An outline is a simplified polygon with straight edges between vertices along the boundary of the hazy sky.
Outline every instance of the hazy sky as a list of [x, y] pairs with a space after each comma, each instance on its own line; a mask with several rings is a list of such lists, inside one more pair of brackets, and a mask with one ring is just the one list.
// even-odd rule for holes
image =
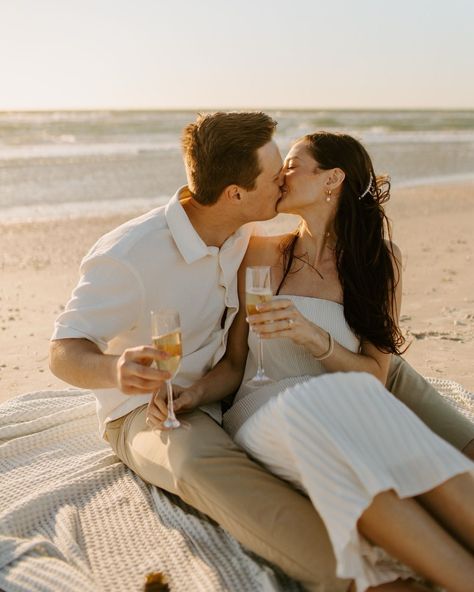
[[474, 0], [458, 0], [180, 0], [0, 0], [0, 109], [94, 108], [293, 107], [325, 108], [357, 107], [417, 107], [474, 108]]

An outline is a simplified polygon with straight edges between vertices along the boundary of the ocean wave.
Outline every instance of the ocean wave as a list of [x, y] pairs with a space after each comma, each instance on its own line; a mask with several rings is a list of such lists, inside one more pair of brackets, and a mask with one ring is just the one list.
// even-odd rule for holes
[[[369, 143], [383, 143], [387, 144], [398, 143], [405, 143], [409, 144], [416, 143], [474, 143], [474, 131], [416, 131], [395, 132], [382, 129], [369, 129], [364, 131], [360, 134], [363, 140]], [[354, 130], [354, 135], [358, 134]]]
[[90, 122], [101, 121], [112, 117], [112, 112], [106, 111], [40, 111], [36, 112], [20, 111], [6, 111], [0, 113], [0, 124], [9, 123], [19, 124], [23, 123], [28, 125], [43, 124], [47, 124], [53, 122]]
[[[134, 156], [142, 154], [149, 154], [175, 151], [180, 152], [180, 140], [173, 140], [134, 142], [130, 141], [116, 142], [86, 143], [78, 142], [77, 137], [71, 134], [62, 134], [57, 136], [50, 136], [48, 143], [10, 145], [0, 143], [0, 161], [6, 161], [36, 159], [66, 159], [86, 157]], [[402, 144], [459, 144], [463, 143], [474, 144], [474, 132], [386, 132], [380, 129], [362, 131], [358, 130], [329, 129], [325, 131], [343, 131], [359, 139], [364, 143], [381, 145]], [[276, 135], [276, 141], [282, 151], [286, 151], [295, 139], [306, 133], [311, 133], [310, 129], [302, 128], [291, 133]]]
[[93, 156], [134, 155], [148, 153], [157, 153], [167, 151], [179, 150], [180, 147], [178, 142], [167, 141], [150, 143], [93, 143], [89, 144], [77, 143], [74, 136], [62, 136], [62, 141], [46, 144], [37, 144], [10, 146], [0, 144], [0, 161], [19, 160], [24, 160], [40, 158], [67, 158]]
[[139, 198], [131, 200], [112, 200], [75, 202], [48, 204], [34, 204], [26, 206], [17, 206], [0, 209], [0, 224], [8, 224], [26, 222], [46, 221], [66, 219], [87, 218], [107, 216], [119, 214], [134, 214], [145, 212], [168, 202], [170, 196], [159, 196], [151, 198]]
[[[122, 154], [137, 154], [144, 152], [179, 150], [182, 129], [189, 122], [195, 119], [196, 111], [95, 111], [5, 112], [0, 112], [0, 160], [6, 160], [42, 157], [51, 158]], [[346, 132], [372, 144], [419, 143], [474, 143], [474, 111], [453, 111], [317, 110], [268, 110], [278, 122], [276, 140], [285, 150], [295, 138], [318, 129]]]
[[164, 123], [168, 122], [180, 124], [183, 120], [184, 124], [196, 118], [197, 111], [167, 111], [155, 110], [149, 111], [103, 110], [79, 111], [0, 111], [0, 125], [12, 125], [24, 124], [28, 126], [65, 124], [94, 124], [99, 123], [119, 125], [129, 125], [135, 123]]
[[376, 127], [363, 130], [354, 128], [334, 128], [330, 127], [320, 128], [299, 126], [298, 130], [277, 135], [276, 139], [279, 146], [285, 149], [296, 139], [308, 133], [322, 130], [333, 133], [346, 133], [358, 139], [364, 143], [371, 144], [430, 144], [437, 143], [441, 144], [450, 143], [470, 143], [474, 144], [474, 131], [411, 131], [407, 132], [403, 131], [394, 132], [382, 127]]
[[474, 110], [448, 111], [402, 110], [398, 111], [376, 110], [323, 110], [319, 111], [308, 111], [274, 112], [274, 116], [279, 120], [279, 128], [333, 129], [356, 130], [360, 132], [379, 129], [388, 132], [429, 132], [474, 131]]

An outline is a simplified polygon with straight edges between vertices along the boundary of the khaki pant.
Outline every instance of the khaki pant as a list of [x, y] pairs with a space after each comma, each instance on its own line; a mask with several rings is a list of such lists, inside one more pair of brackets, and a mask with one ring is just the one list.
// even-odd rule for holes
[[418, 373], [406, 362], [400, 357], [392, 355], [392, 361], [386, 386], [389, 391], [408, 407], [433, 431], [450, 443], [459, 450], [463, 450], [474, 438], [474, 424], [458, 412]]
[[[335, 559], [325, 527], [309, 499], [247, 457], [217, 423], [199, 410], [180, 416], [190, 426], [178, 430], [163, 432], [149, 430], [146, 424], [146, 405], [107, 425], [107, 436], [112, 447], [121, 460], [146, 481], [180, 496], [184, 501], [214, 519], [246, 547], [279, 567], [290, 576], [298, 580], [309, 590], [321, 592], [337, 592], [347, 590], [349, 582], [335, 577]], [[474, 425], [459, 414], [418, 374], [403, 360], [394, 358], [387, 387], [416, 413], [433, 430], [457, 447], [461, 449], [474, 439]]]

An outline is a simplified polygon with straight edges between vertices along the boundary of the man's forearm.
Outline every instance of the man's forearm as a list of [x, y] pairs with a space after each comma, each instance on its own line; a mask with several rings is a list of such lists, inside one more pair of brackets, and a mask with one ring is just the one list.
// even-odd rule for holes
[[198, 396], [200, 405], [210, 403], [221, 400], [227, 396], [236, 392], [240, 385], [243, 375], [243, 367], [234, 365], [230, 360], [223, 358], [218, 364], [203, 377], [191, 386], [190, 390], [194, 391]]
[[118, 356], [113, 356], [102, 353], [97, 345], [86, 339], [63, 339], [50, 342], [50, 369], [57, 377], [75, 386], [83, 388], [112, 388], [117, 386], [116, 371]]

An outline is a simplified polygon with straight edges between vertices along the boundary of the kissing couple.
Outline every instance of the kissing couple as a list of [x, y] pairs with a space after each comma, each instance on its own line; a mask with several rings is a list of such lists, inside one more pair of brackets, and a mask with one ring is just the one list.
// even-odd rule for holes
[[[376, 175], [368, 152], [356, 139], [344, 134], [313, 132], [295, 141], [283, 163], [274, 136], [276, 122], [263, 112], [202, 114], [183, 130], [182, 145], [188, 183], [164, 205], [117, 228], [100, 239], [81, 262], [81, 277], [64, 312], [57, 319], [50, 347], [50, 365], [54, 374], [73, 385], [94, 390], [101, 433], [121, 460], [144, 480], [176, 495], [217, 522], [243, 544], [315, 592], [424, 590], [430, 581], [451, 591], [467, 592], [474, 579], [474, 425], [454, 410], [402, 357], [404, 340], [399, 327], [402, 287], [401, 253], [391, 239], [383, 204], [389, 197], [389, 179]], [[154, 366], [163, 358], [151, 344], [150, 310], [174, 309], [180, 312], [183, 356], [173, 387], [174, 407], [182, 428], [163, 430], [169, 407], [164, 384], [170, 374]], [[245, 275], [249, 268], [270, 268], [273, 298], [248, 313], [245, 306]], [[271, 219], [280, 212], [296, 214], [302, 219], [296, 231], [279, 236], [259, 236], [257, 222]], [[261, 369], [261, 351], [271, 380], [257, 388], [246, 383]]]

